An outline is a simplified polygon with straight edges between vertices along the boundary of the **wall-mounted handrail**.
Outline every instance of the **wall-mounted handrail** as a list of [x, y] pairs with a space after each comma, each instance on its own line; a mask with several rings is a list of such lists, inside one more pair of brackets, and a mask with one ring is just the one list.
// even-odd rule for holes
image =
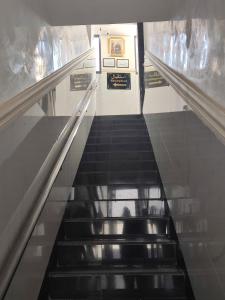
[[221, 142], [225, 144], [225, 107], [211, 98], [211, 97], [206, 94], [191, 81], [186, 78], [185, 76], [171, 68], [163, 62], [157, 57], [148, 51], [145, 52], [146, 56], [152, 64], [162, 75], [174, 89], [185, 101], [191, 108], [194, 112], [216, 135], [221, 141]]
[[146, 51], [146, 56], [152, 64], [170, 84], [176, 91], [185, 101], [191, 108], [195, 113], [216, 135], [221, 141], [221, 142], [225, 144], [225, 107], [214, 100], [206, 94], [192, 82], [185, 77], [185, 76], [171, 68], [150, 52]]
[[[33, 207], [27, 212], [26, 218], [21, 221], [22, 227], [17, 229], [12, 237], [1, 239], [2, 245], [0, 255], [0, 299], [2, 299], [6, 293], [18, 265], [26, 247], [27, 243], [38, 220], [40, 214], [45, 204], [50, 191], [74, 139], [91, 101], [93, 95], [97, 86], [97, 81], [93, 80], [90, 84], [82, 100], [80, 101], [46, 158], [34, 180], [24, 196], [21, 206], [26, 208], [32, 194], [38, 195]], [[6, 103], [0, 106], [0, 127], [5, 125], [21, 115], [33, 105], [40, 100], [40, 98], [51, 90], [67, 76], [70, 75], [71, 71], [78, 65], [92, 54], [94, 50], [92, 48], [59, 70], [55, 72], [23, 92], [13, 98]]]
[[58, 70], [49, 75], [18, 94], [10, 99], [0, 104], [0, 128], [5, 125], [12, 121], [16, 118], [21, 115], [34, 105], [37, 102], [46, 94], [58, 85], [65, 77], [69, 75], [72, 70], [88, 57], [93, 54], [95, 50], [92, 48], [82, 54], [74, 59]]
[[[82, 101], [81, 100], [69, 121], [48, 155], [43, 165], [40, 169], [36, 178], [32, 185], [34, 186], [38, 186], [40, 191], [40, 195], [28, 216], [26, 220], [24, 220], [23, 229], [14, 241], [13, 246], [4, 261], [0, 263], [0, 300], [4, 296], [10, 284], [12, 278], [23, 254], [27, 244], [44, 206], [51, 189], [63, 163], [75, 137], [81, 123], [89, 106], [97, 86], [97, 82], [95, 79], [90, 85]], [[30, 190], [33, 190], [31, 186]], [[29, 197], [29, 192], [27, 196]]]

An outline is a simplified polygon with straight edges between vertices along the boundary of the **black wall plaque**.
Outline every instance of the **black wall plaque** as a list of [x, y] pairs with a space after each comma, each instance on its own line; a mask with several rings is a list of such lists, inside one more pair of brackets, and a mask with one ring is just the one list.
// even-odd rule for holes
[[87, 90], [88, 87], [91, 82], [92, 78], [92, 74], [90, 73], [86, 73], [82, 74], [75, 74], [70, 76], [70, 87], [71, 91], [80, 91]]
[[130, 90], [131, 88], [131, 74], [129, 73], [107, 73], [107, 88], [109, 89], [126, 90]]
[[151, 71], [145, 72], [145, 87], [146, 89], [151, 88], [161, 87], [165, 86], [169, 86], [169, 85], [165, 79], [160, 75], [158, 71], [154, 70], [155, 71]]

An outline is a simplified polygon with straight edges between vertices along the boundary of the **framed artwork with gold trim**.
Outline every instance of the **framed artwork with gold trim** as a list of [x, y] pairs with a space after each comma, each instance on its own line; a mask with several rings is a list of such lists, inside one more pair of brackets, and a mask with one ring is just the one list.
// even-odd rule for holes
[[113, 36], [108, 38], [108, 51], [110, 55], [110, 56], [115, 57], [123, 57], [125, 53], [125, 39], [123, 37], [119, 36]]

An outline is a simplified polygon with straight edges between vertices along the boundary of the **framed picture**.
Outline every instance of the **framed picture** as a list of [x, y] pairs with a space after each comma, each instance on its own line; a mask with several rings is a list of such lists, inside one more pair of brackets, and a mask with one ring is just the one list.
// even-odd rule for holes
[[103, 58], [103, 67], [109, 67], [114, 68], [115, 66], [115, 59], [113, 58]]
[[108, 51], [110, 55], [110, 56], [115, 57], [123, 57], [125, 53], [125, 39], [122, 37], [121, 37], [117, 36], [119, 37], [110, 37], [108, 40]]
[[84, 68], [95, 68], [96, 66], [96, 59], [89, 59], [85, 61], [83, 65]]
[[117, 68], [129, 68], [129, 59], [117, 59]]

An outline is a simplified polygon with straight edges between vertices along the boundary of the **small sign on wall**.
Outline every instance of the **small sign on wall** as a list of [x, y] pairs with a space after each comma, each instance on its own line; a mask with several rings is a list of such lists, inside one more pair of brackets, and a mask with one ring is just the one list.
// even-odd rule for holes
[[115, 58], [103, 58], [103, 67], [109, 67], [114, 68], [115, 66]]
[[131, 74], [129, 73], [107, 73], [107, 88], [109, 89], [126, 90], [130, 90], [131, 88]]
[[73, 91], [80, 91], [87, 90], [87, 89], [91, 82], [92, 78], [92, 74], [90, 73], [86, 73], [82, 74], [75, 74], [70, 76], [70, 90]]
[[117, 68], [129, 68], [129, 59], [117, 59]]
[[162, 77], [158, 71], [154, 70], [152, 71], [145, 72], [145, 87], [146, 89], [153, 88], [168, 86], [170, 86], [169, 85], [166, 80]]

